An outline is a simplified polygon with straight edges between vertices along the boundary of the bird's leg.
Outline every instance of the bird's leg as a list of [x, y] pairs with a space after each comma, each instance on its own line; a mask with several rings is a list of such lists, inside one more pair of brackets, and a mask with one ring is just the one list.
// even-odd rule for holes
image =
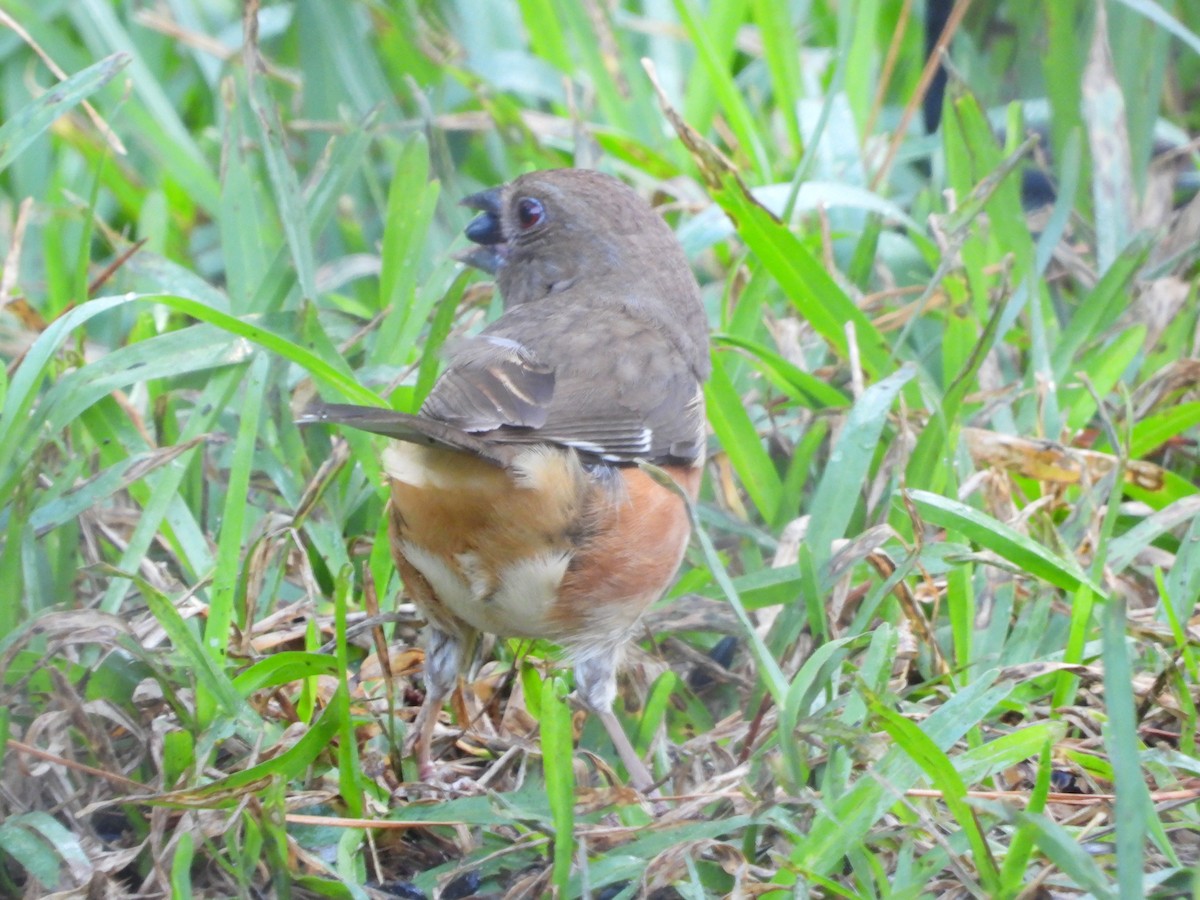
[[460, 637], [430, 625], [425, 632], [425, 652], [424, 675], [426, 695], [412, 726], [411, 747], [421, 781], [435, 780], [435, 770], [431, 757], [431, 742], [441, 708], [454, 689], [463, 664], [464, 652], [463, 642]]
[[575, 667], [576, 685], [580, 698], [600, 719], [630, 777], [632, 785], [640, 792], [650, 794], [654, 780], [648, 768], [635, 751], [628, 737], [612, 710], [616, 694], [616, 676], [615, 659], [613, 653], [581, 660]]

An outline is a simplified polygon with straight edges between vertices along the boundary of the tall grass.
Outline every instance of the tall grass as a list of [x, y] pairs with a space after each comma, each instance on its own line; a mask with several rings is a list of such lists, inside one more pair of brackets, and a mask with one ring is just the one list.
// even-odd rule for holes
[[[1197, 601], [1200, 597], [1198, 278], [1200, 7], [1188, 0], [959, 4], [951, 17], [945, 100], [933, 134], [917, 114], [938, 57], [927, 60], [922, 4], [763, 0], [255, 3], [4, 2], [0, 13], [0, 693], [0, 894], [32, 896], [84, 887], [157, 896], [380, 896], [379, 891], [585, 895], [952, 896], [1189, 896], [1195, 893]], [[378, 440], [296, 428], [293, 417], [313, 396], [415, 409], [435, 379], [441, 346], [495, 312], [495, 294], [453, 260], [467, 216], [456, 200], [529, 169], [579, 164], [618, 174], [662, 207], [698, 271], [712, 325], [711, 452], [694, 543], [676, 590], [650, 613], [619, 711], [676, 800], [658, 817], [623, 788], [598, 724], [570, 715], [552, 647], [500, 641], [438, 739], [443, 762], [476, 789], [447, 800], [416, 787], [401, 744], [418, 695], [417, 623], [387, 556]]]

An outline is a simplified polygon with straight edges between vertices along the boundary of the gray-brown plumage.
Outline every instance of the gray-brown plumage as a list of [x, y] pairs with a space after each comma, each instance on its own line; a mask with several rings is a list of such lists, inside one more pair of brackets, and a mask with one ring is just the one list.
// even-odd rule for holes
[[[463, 204], [482, 211], [466, 232], [488, 252], [482, 261], [472, 253], [463, 258], [495, 274], [507, 310], [477, 336], [457, 343], [449, 357], [449, 365], [421, 409], [421, 415], [498, 442], [557, 442], [612, 461], [688, 462], [703, 452], [704, 412], [698, 389], [710, 372], [706, 322], [695, 280], [672, 230], [630, 187], [601, 173], [571, 169], [534, 172], [507, 185], [467, 198]], [[325, 407], [330, 422], [340, 406]], [[377, 427], [367, 429], [403, 438]], [[527, 207], [539, 203], [541, 213]]]
[[477, 631], [546, 638], [563, 645], [574, 662], [580, 695], [601, 717], [637, 785], [646, 788], [651, 778], [611, 714], [618, 655], [644, 608], [664, 592], [679, 565], [689, 530], [684, 502], [636, 467], [638, 460], [659, 464], [694, 499], [706, 445], [702, 384], [709, 373], [707, 330], [697, 285], [671, 229], [633, 190], [611, 177], [582, 169], [532, 172], [463, 202], [479, 212], [465, 232], [479, 246], [460, 258], [496, 276], [506, 311], [480, 333], [452, 346], [445, 369], [417, 416], [347, 405], [320, 405], [304, 419], [344, 424], [396, 438], [383, 461], [392, 483], [392, 547], [407, 590], [431, 622], [427, 651], [427, 697], [417, 724], [416, 754], [424, 777], [432, 773], [428, 751], [437, 711], [453, 686]]

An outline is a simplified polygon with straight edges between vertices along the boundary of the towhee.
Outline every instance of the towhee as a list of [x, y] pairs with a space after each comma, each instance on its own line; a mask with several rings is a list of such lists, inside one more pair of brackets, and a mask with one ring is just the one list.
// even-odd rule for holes
[[616, 666], [642, 612], [666, 590], [679, 567], [691, 530], [683, 498], [638, 467], [641, 461], [657, 464], [693, 500], [698, 494], [707, 438], [702, 385], [710, 371], [706, 322], [697, 284], [673, 232], [649, 205], [621, 181], [590, 170], [535, 171], [462, 201], [480, 214], [466, 228], [466, 236], [477, 245], [462, 260], [497, 277], [505, 312], [477, 335], [452, 346], [447, 366], [416, 416], [379, 408], [329, 404], [312, 408], [301, 421], [342, 424], [394, 438], [382, 455], [390, 485], [389, 530], [393, 559], [412, 600], [426, 618], [426, 697], [414, 725], [414, 753], [422, 780], [432, 778], [431, 739], [438, 713], [474, 654], [479, 633], [547, 639], [562, 646], [573, 664], [579, 696], [603, 723], [635, 786], [646, 791], [653, 781], [613, 714]]

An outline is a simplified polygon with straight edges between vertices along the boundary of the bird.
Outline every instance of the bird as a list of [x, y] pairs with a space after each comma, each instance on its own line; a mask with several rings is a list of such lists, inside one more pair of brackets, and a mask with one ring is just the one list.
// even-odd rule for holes
[[410, 730], [411, 747], [422, 782], [436, 779], [431, 743], [440, 710], [474, 660], [482, 632], [503, 637], [545, 639], [559, 646], [573, 667], [576, 691], [584, 706], [600, 719], [635, 788], [648, 793], [655, 782], [613, 713], [618, 665], [645, 609], [663, 595], [674, 579], [691, 536], [688, 503], [698, 498], [708, 437], [703, 386], [710, 372], [708, 328], [698, 283], [670, 226], [635, 190], [616, 178], [590, 169], [536, 170], [460, 201], [477, 214], [464, 230], [473, 247], [458, 258], [494, 277], [503, 302], [502, 314], [476, 334], [448, 346], [444, 369], [416, 415], [375, 407], [317, 402], [301, 420], [345, 426], [391, 437], [381, 457], [390, 493], [387, 511], [390, 551], [406, 592], [424, 617], [425, 697]]

